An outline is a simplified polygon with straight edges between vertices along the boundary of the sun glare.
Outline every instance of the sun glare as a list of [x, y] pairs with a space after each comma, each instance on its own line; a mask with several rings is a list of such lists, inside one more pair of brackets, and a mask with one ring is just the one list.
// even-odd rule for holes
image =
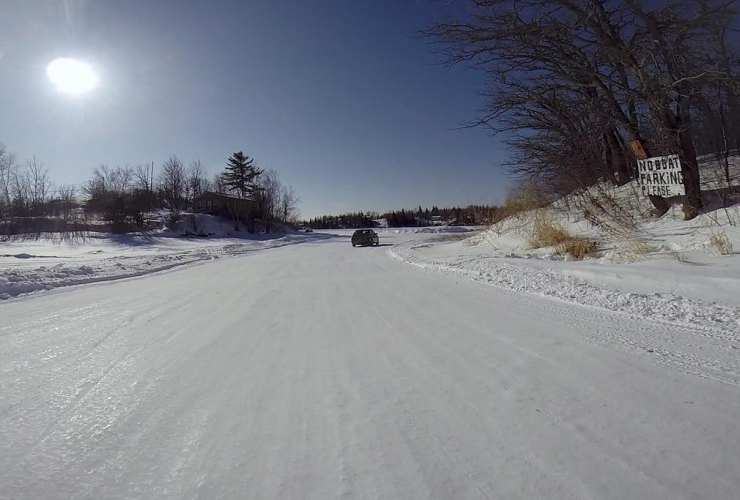
[[81, 94], [89, 91], [97, 85], [98, 81], [98, 77], [89, 65], [74, 59], [61, 58], [53, 61], [47, 66], [47, 73], [50, 79], [60, 91], [71, 94]]

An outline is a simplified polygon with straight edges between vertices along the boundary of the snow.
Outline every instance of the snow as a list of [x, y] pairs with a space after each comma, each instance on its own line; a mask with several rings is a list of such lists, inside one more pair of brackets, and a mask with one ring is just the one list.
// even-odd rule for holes
[[[167, 270], [185, 265], [262, 250], [323, 239], [328, 236], [292, 232], [284, 233], [252, 235], [242, 231], [234, 231], [232, 224], [210, 216], [199, 215], [195, 227], [187, 217], [176, 228], [147, 235], [114, 235], [103, 233], [89, 233], [74, 239], [66, 239], [53, 234], [40, 239], [17, 239], [0, 243], [0, 300], [7, 299], [29, 293], [69, 286], [129, 278]], [[182, 237], [183, 234], [203, 234], [212, 237]]]
[[[515, 215], [467, 237], [409, 242], [390, 249], [389, 254], [401, 262], [424, 270], [443, 272], [507, 291], [555, 299], [601, 310], [606, 310], [656, 323], [692, 329], [737, 342], [740, 328], [740, 254], [735, 250], [740, 248], [740, 204], [724, 207], [708, 194], [706, 212], [687, 222], [677, 206], [659, 218], [649, 217], [650, 205], [648, 199], [638, 195], [634, 183], [620, 187], [596, 186], [587, 194], [620, 218], [598, 217], [597, 221], [584, 215], [584, 207], [595, 213], [595, 202], [583, 203], [584, 197], [574, 196], [559, 200], [550, 206]], [[576, 262], [555, 247], [533, 248], [530, 241], [536, 224], [542, 220], [561, 228], [574, 237], [597, 242], [598, 255]], [[735, 251], [722, 253], [711, 238], [721, 233]], [[740, 172], [740, 165], [736, 162], [732, 165]]]
[[[371, 228], [380, 235], [407, 234], [421, 234], [472, 233], [481, 228], [473, 226], [425, 226], [423, 227], [402, 227], [398, 228], [384, 227], [379, 227]], [[320, 233], [334, 235], [347, 235], [351, 236], [355, 229], [327, 229], [325, 230], [316, 230]]]
[[[457, 248], [455, 244], [421, 243], [412, 242], [389, 249], [391, 257], [420, 268], [451, 273], [511, 291], [552, 297], [588, 306], [606, 309], [660, 322], [678, 323], [694, 327], [725, 332], [733, 338], [740, 339], [740, 308], [704, 301], [689, 299], [679, 295], [664, 293], [636, 293], [600, 286], [592, 281], [598, 281], [600, 275], [599, 271], [565, 273], [541, 266], [518, 265], [509, 260], [503, 260], [484, 255], [462, 256], [456, 252], [451, 254], [448, 250]], [[726, 292], [740, 290], [740, 276], [725, 278], [724, 284], [717, 279], [713, 282], [723, 284]], [[734, 293], [726, 296], [732, 301], [737, 300]], [[443, 246], [443, 252], [435, 251], [435, 246]], [[630, 280], [620, 277], [619, 284]], [[641, 274], [634, 279], [645, 277]]]
[[443, 233], [462, 233], [474, 231], [476, 228], [459, 226], [429, 226], [427, 227], [396, 228], [390, 229], [390, 231], [397, 234], [410, 233], [432, 233], [436, 234]]
[[[740, 250], [740, 193], [729, 194], [723, 171], [713, 160], [704, 157], [702, 165], [702, 186], [705, 209], [699, 216], [687, 222], [679, 206], [675, 205], [662, 217], [656, 218], [651, 215], [653, 209], [647, 197], [641, 195], [636, 180], [618, 188], [604, 183], [580, 193], [575, 193], [556, 201], [549, 206], [507, 218], [467, 241], [468, 245], [486, 248], [491, 255], [501, 257], [507, 256], [549, 260], [568, 260], [568, 255], [559, 255], [554, 247], [532, 248], [529, 241], [536, 220], [550, 220], [574, 236], [595, 241], [599, 245], [600, 261], [614, 263], [632, 263], [648, 259], [673, 260], [699, 266], [725, 266], [729, 263], [733, 272], [740, 269], [736, 256]], [[731, 157], [730, 162], [730, 176], [736, 186], [740, 184], [740, 157]], [[725, 256], [711, 239], [718, 235], [726, 237], [733, 249]]]
[[[467, 278], [471, 265], [460, 260], [458, 273], [428, 271], [436, 259], [453, 259], [464, 243], [439, 241], [437, 234], [381, 232], [382, 248], [351, 248], [347, 235], [300, 236], [302, 244], [274, 247], [273, 242], [298, 236], [233, 243], [264, 249], [131, 279], [73, 287], [0, 302], [0, 498], [225, 498], [471, 498], [734, 499], [740, 486], [740, 432], [740, 342], [732, 311], [690, 301], [684, 304], [692, 313], [671, 318], [580, 305], [577, 284], [539, 267], [517, 267], [493, 256], [484, 268], [546, 288], [560, 277], [565, 297], [478, 283]], [[112, 262], [213, 251], [232, 243], [221, 239], [160, 239], [134, 248], [105, 239], [79, 248], [18, 248], [6, 253], [39, 255], [43, 265], [66, 256], [84, 276], [114, 254]], [[3, 257], [17, 262], [16, 270], [36, 269], [36, 258]], [[412, 264], [389, 258], [389, 251]]]
[[[517, 214], [465, 238], [427, 242], [419, 246], [411, 245], [394, 250], [393, 257], [424, 268], [450, 271], [483, 282], [515, 290], [541, 294], [632, 314], [650, 314], [651, 318], [686, 321], [694, 325], [735, 327], [740, 300], [740, 207], [740, 195], [725, 194], [724, 204], [714, 190], [726, 187], [717, 166], [707, 160], [703, 166], [704, 212], [694, 219], [686, 222], [679, 206], [674, 206], [660, 218], [650, 216], [652, 207], [634, 182], [618, 188], [599, 184], [583, 194], [571, 195], [543, 208]], [[598, 253], [581, 261], [575, 261], [556, 246], [533, 248], [531, 240], [536, 223], [546, 220], [576, 238], [593, 241]], [[740, 180], [740, 157], [731, 159], [731, 176]], [[722, 249], [716, 242], [724, 238], [726, 245]]]

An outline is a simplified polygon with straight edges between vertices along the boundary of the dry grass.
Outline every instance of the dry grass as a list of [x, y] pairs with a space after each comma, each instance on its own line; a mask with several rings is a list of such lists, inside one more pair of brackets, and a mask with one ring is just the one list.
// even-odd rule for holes
[[556, 249], [556, 254], [561, 255], [568, 254], [575, 260], [582, 260], [587, 257], [592, 257], [597, 255], [596, 248], [597, 250], [597, 243], [593, 241], [585, 239], [572, 239], [562, 243]]
[[467, 238], [462, 241], [462, 244], [465, 246], [473, 247], [477, 246], [481, 244], [484, 238], [482, 237], [481, 233], [478, 233], [474, 235]]
[[712, 248], [716, 249], [720, 255], [733, 255], [733, 247], [725, 231], [721, 229], [721, 231], [712, 232], [709, 237], [709, 242]]
[[510, 216], [497, 221], [492, 224], [489, 229], [497, 235], [495, 236], [500, 236], [509, 231], [513, 226], [512, 222], [516, 216]]
[[531, 233], [528, 238], [528, 244], [533, 248], [555, 247], [555, 254], [560, 255], [569, 255], [575, 260], [579, 260], [596, 255], [597, 243], [591, 240], [572, 236], [560, 222], [546, 212], [540, 210], [534, 213], [534, 218]]
[[621, 247], [616, 250], [611, 258], [612, 262], [616, 262], [633, 263], [647, 259], [652, 250], [644, 241], [634, 237], [627, 240]]
[[516, 186], [509, 192], [504, 203], [496, 212], [494, 223], [490, 228], [499, 235], [507, 230], [510, 222], [521, 218], [529, 212], [543, 207], [549, 204], [542, 187], [537, 185], [533, 182], [529, 181]]
[[589, 189], [571, 196], [573, 205], [581, 211], [583, 218], [593, 226], [598, 228], [608, 234], [621, 238], [626, 238], [638, 231], [642, 223], [649, 219], [651, 209], [647, 206], [646, 199], [639, 194], [635, 185], [616, 187], [605, 184], [599, 184]]
[[681, 263], [685, 263], [688, 261], [685, 255], [685, 253], [683, 249], [679, 248], [671, 248], [669, 251], [670, 255], [672, 256], [674, 260]]
[[[522, 231], [527, 225], [532, 215], [537, 213], [538, 209], [547, 206], [548, 202], [543, 193], [543, 188], [538, 186], [533, 182], [529, 181], [517, 185], [509, 192], [503, 205], [496, 210], [493, 221], [488, 230], [499, 237], [506, 233], [514, 231]], [[490, 238], [472, 238], [466, 241], [466, 245], [473, 246], [479, 245], [485, 240], [493, 245]]]
[[708, 212], [699, 217], [699, 226], [703, 225], [707, 227], [724, 227], [728, 225], [730, 226], [737, 227], [740, 223], [740, 210], [736, 207], [723, 207], [722, 211], [718, 210]]
[[467, 240], [468, 239], [479, 234], [481, 231], [467, 231], [465, 232], [441, 233], [439, 235], [429, 238], [428, 242], [429, 241], [434, 242], [450, 242]]
[[528, 238], [528, 243], [531, 248], [541, 248], [545, 247], [556, 246], [574, 239], [562, 225], [562, 224], [552, 217], [543, 212], [535, 214], [531, 233]]

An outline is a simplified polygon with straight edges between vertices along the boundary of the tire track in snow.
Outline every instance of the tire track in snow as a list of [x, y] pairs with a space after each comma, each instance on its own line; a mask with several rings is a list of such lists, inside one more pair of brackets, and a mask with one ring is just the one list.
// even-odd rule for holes
[[[593, 334], [583, 336], [586, 340], [598, 346], [616, 348], [634, 355], [647, 356], [654, 362], [685, 373], [740, 387], [740, 335], [736, 326], [728, 317], [740, 317], [740, 313], [733, 308], [701, 303], [678, 297], [658, 295], [654, 297], [600, 289], [597, 293], [590, 293], [597, 286], [568, 277], [534, 268], [525, 268], [504, 263], [487, 263], [485, 273], [473, 265], [450, 266], [445, 263], [424, 260], [410, 253], [412, 249], [408, 244], [400, 244], [387, 251], [389, 255], [400, 262], [423, 270], [453, 274], [492, 287], [502, 293], [518, 292], [531, 308], [589, 323], [593, 328]], [[672, 300], [689, 303], [696, 309], [709, 308], [703, 313], [677, 320], [664, 317], [646, 319], [639, 314], [645, 310], [660, 310], [662, 303]], [[538, 284], [556, 279], [562, 283], [563, 288], [575, 287], [575, 292], [556, 295], [548, 294], [560, 284], [548, 283], [551, 288], [538, 288]], [[600, 299], [611, 294], [628, 299], [609, 302], [590, 300], [594, 295]], [[604, 320], [608, 317], [616, 317], [630, 324], [630, 328], [619, 328], [614, 321]], [[702, 337], [701, 345], [694, 348], [691, 337]], [[630, 307], [629, 298], [640, 297], [640, 303]], [[522, 276], [522, 285], [513, 286], [517, 274]], [[540, 274], [535, 281], [526, 281], [536, 273]], [[718, 318], [714, 313], [717, 309], [724, 313]], [[569, 304], [578, 304], [580, 308], [574, 308]], [[499, 271], [505, 278], [496, 277]], [[613, 308], [605, 307], [609, 303]]]

